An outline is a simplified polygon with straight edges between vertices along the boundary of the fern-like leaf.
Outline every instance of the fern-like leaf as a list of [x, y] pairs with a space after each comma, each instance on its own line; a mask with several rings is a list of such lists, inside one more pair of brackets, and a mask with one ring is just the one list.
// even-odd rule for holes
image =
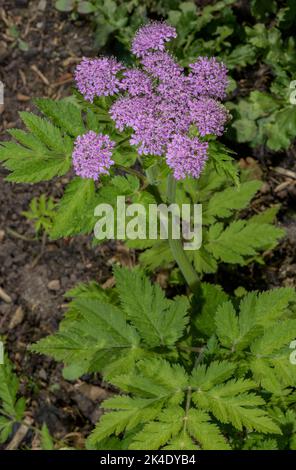
[[4, 364], [0, 364], [0, 443], [5, 442], [11, 433], [14, 423], [19, 422], [23, 419], [25, 408], [25, 398], [17, 398], [19, 391], [19, 381], [13, 370], [12, 364], [7, 356], [4, 356]]
[[220, 431], [217, 425], [211, 422], [211, 418], [208, 414], [203, 411], [191, 408], [188, 413], [188, 431], [204, 450], [230, 450], [230, 447], [226, 441], [226, 440]]
[[162, 411], [157, 417], [157, 420], [149, 422], [134, 438], [132, 443], [129, 448], [139, 450], [151, 450], [158, 449], [164, 446], [165, 444], [178, 435], [183, 426], [184, 418], [184, 410], [180, 407], [172, 407]]
[[157, 284], [153, 286], [147, 278], [138, 270], [121, 269], [115, 269], [115, 274], [117, 289], [124, 309], [128, 318], [138, 330], [146, 343], [152, 346], [174, 344], [179, 337], [181, 336], [188, 321], [186, 314], [188, 307], [188, 301], [186, 297], [178, 297], [173, 302], [165, 298], [164, 293]]

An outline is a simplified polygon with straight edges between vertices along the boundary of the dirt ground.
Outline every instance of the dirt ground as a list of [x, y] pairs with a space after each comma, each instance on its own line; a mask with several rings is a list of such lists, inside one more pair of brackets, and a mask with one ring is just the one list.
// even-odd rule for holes
[[[117, 260], [127, 264], [134, 264], [134, 254], [126, 251], [118, 244], [105, 244], [94, 249], [86, 236], [53, 242], [35, 239], [33, 227], [22, 214], [33, 197], [44, 192], [55, 197], [61, 194], [63, 179], [36, 185], [16, 185], [4, 182], [6, 171], [0, 167], [0, 286], [10, 298], [10, 303], [0, 299], [0, 335], [6, 337], [6, 348], [15, 365], [21, 380], [22, 392], [27, 399], [28, 416], [36, 427], [45, 421], [54, 437], [76, 447], [83, 446], [83, 440], [99, 417], [98, 403], [111, 392], [98, 378], [84, 377], [76, 383], [65, 382], [61, 375], [61, 366], [49, 359], [25, 352], [28, 345], [56, 330], [66, 308], [65, 292], [79, 282], [94, 280], [102, 284], [111, 282], [111, 264]], [[6, 130], [21, 125], [17, 114], [21, 110], [32, 110], [32, 98], [43, 96], [59, 98], [70, 93], [73, 69], [83, 56], [96, 56], [89, 26], [84, 21], [72, 22], [52, 8], [52, 1], [0, 0], [0, 79], [5, 85], [5, 105], [0, 110], [0, 140], [7, 139]], [[262, 190], [251, 206], [254, 213], [277, 203], [282, 204], [279, 216], [279, 225], [286, 229], [287, 235], [274, 252], [265, 254], [266, 266], [250, 265], [240, 270], [221, 267], [217, 275], [209, 278], [220, 284], [229, 292], [240, 284], [248, 289], [265, 289], [277, 286], [296, 286], [295, 274], [296, 262], [295, 248], [296, 236], [296, 219], [294, 210], [296, 197], [296, 147], [285, 154], [268, 154], [261, 149], [240, 148], [241, 165], [250, 167], [266, 181]], [[39, 441], [31, 430], [26, 436], [22, 446], [38, 448]], [[291, 170], [294, 174], [276, 172], [276, 167]]]

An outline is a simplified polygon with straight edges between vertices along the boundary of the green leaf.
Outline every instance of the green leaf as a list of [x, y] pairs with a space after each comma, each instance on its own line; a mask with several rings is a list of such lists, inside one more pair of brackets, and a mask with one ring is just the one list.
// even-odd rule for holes
[[19, 392], [19, 381], [13, 370], [12, 364], [7, 356], [5, 355], [3, 364], [0, 364], [0, 443], [4, 443], [7, 439], [12, 431], [14, 423], [21, 422], [24, 415], [26, 402], [24, 398], [16, 399]]
[[[145, 267], [151, 271], [153, 271], [159, 267], [166, 266], [170, 263], [174, 263], [174, 258], [170, 249], [169, 244], [165, 241], [156, 241], [151, 248], [147, 248], [145, 251], [140, 254], [139, 259], [141, 264]], [[135, 246], [135, 242], [128, 242], [128, 245], [132, 247]], [[147, 244], [151, 244], [155, 241], [151, 241], [147, 240]], [[139, 247], [140, 249], [143, 247]]]
[[57, 211], [53, 221], [53, 226], [50, 232], [50, 238], [55, 239], [81, 233], [89, 233], [93, 230], [95, 225], [94, 210], [98, 202], [97, 196], [95, 192], [95, 185], [93, 180], [89, 179], [82, 179], [78, 177], [72, 180], [67, 186], [64, 194], [57, 207]]
[[258, 223], [269, 224], [274, 222], [276, 218], [276, 216], [279, 211], [281, 207], [281, 205], [280, 204], [276, 204], [260, 213], [253, 216], [249, 219], [248, 218], [249, 222], [254, 223]]
[[214, 320], [218, 306], [222, 304], [228, 300], [227, 294], [223, 292], [222, 288], [220, 286], [207, 283], [201, 283], [198, 294], [197, 294], [193, 308], [196, 314], [196, 318], [194, 322], [197, 329], [207, 336], [211, 336], [215, 331], [215, 324]]
[[250, 201], [262, 185], [262, 182], [255, 180], [240, 184], [239, 188], [234, 188], [230, 187], [220, 192], [218, 192], [213, 195], [205, 209], [205, 212], [203, 218], [203, 223], [211, 223], [215, 221], [215, 217], [219, 218], [223, 218], [231, 216], [233, 212], [243, 208], [247, 206]]
[[275, 113], [274, 118], [274, 123], [270, 123], [266, 128], [268, 136], [267, 145], [270, 149], [277, 151], [288, 148], [296, 136], [296, 106], [288, 106]]
[[255, 292], [247, 294], [242, 300], [240, 304], [240, 317], [239, 315], [240, 328], [243, 334], [245, 334], [256, 324], [264, 327], [273, 325], [275, 321], [281, 318], [287, 309], [290, 302], [295, 301], [295, 291], [291, 288], [280, 288], [260, 293], [259, 294]]
[[94, 430], [89, 437], [88, 440], [89, 445], [93, 446], [107, 437], [111, 436], [112, 434], [119, 435], [124, 431], [134, 429], [137, 425], [152, 419], [157, 416], [160, 410], [160, 404], [150, 399], [132, 398], [123, 396], [109, 399], [103, 402], [102, 406], [107, 409], [118, 410], [111, 412], [105, 413], [102, 417]]
[[57, 0], [55, 4], [56, 9], [63, 12], [69, 12], [73, 10], [75, 6], [75, 0]]
[[246, 258], [256, 255], [261, 251], [275, 247], [278, 241], [284, 234], [283, 230], [268, 224], [258, 224], [250, 223], [247, 221], [239, 220], [233, 222], [224, 229], [222, 223], [217, 223], [211, 226], [209, 230], [209, 241], [206, 245], [207, 250], [213, 253], [216, 259], [229, 263], [237, 263], [242, 265], [246, 264]]
[[24, 123], [29, 131], [33, 133], [38, 139], [50, 149], [62, 154], [64, 153], [64, 140], [61, 132], [58, 127], [54, 126], [52, 123], [33, 114], [28, 112], [21, 112], [20, 115]]
[[97, 8], [95, 4], [94, 6], [91, 2], [87, 1], [79, 1], [78, 8], [78, 12], [81, 14], [89, 14], [95, 12]]
[[224, 384], [219, 385], [205, 392], [194, 392], [192, 397], [197, 406], [212, 412], [215, 417], [222, 423], [227, 423], [231, 422], [234, 427], [241, 431], [245, 427], [250, 430], [253, 429], [263, 433], [270, 433], [281, 434], [279, 427], [272, 421], [263, 409], [257, 407], [264, 404], [264, 400], [258, 396], [252, 393], [244, 393], [255, 386], [253, 381], [240, 379], [237, 380], [232, 380]]
[[233, 159], [230, 155], [231, 151], [221, 143], [214, 141], [209, 142], [209, 155], [216, 171], [220, 175], [224, 175], [231, 179], [238, 187], [239, 184], [238, 171], [238, 167]]
[[178, 364], [171, 365], [169, 362], [162, 359], [155, 358], [153, 359], [140, 361], [137, 365], [137, 369], [128, 375], [126, 374], [115, 377], [112, 378], [112, 383], [126, 392], [134, 393], [144, 398], [153, 398], [157, 400], [164, 400], [165, 403], [170, 403], [176, 405], [181, 403], [184, 397], [184, 389], [188, 383], [188, 378], [183, 367]]
[[230, 450], [230, 447], [221, 433], [217, 425], [210, 423], [211, 419], [209, 415], [203, 411], [200, 410], [190, 409], [188, 413], [188, 431], [193, 437], [201, 446], [205, 450]]
[[190, 385], [194, 387], [200, 388], [203, 390], [209, 390], [215, 385], [219, 384], [223, 382], [232, 376], [237, 366], [233, 363], [226, 361], [217, 362], [219, 361], [212, 361], [208, 367], [205, 364], [199, 365], [193, 369], [191, 376]]
[[236, 119], [238, 120], [234, 121], [233, 126], [235, 129], [237, 133], [237, 141], [241, 143], [248, 142], [252, 141], [256, 135], [257, 133], [257, 128], [256, 123], [252, 121], [249, 119]]
[[296, 320], [286, 320], [278, 323], [265, 330], [264, 335], [251, 344], [251, 350], [254, 354], [258, 355], [262, 355], [266, 356], [280, 349], [284, 346], [288, 347], [291, 341], [295, 338], [296, 328]]
[[116, 307], [97, 300], [80, 297], [75, 302], [75, 309], [79, 310], [80, 314], [80, 318], [65, 322], [65, 327], [61, 328], [59, 332], [52, 336], [46, 337], [31, 347], [32, 351], [49, 355], [59, 360], [72, 367], [76, 364], [77, 376], [81, 375], [86, 372], [93, 369], [100, 370], [115, 361], [121, 358], [123, 353], [125, 359], [129, 360], [128, 353], [130, 352], [137, 353], [137, 348], [139, 344], [139, 337], [134, 328], [126, 323], [125, 315]]
[[[159, 326], [159, 335], [155, 339], [155, 343], [147, 342], [152, 332], [147, 332], [143, 326], [150, 321], [148, 317], [142, 319], [134, 305], [132, 313], [128, 311], [130, 301], [130, 297], [126, 297], [123, 312], [118, 305], [118, 293], [121, 298], [123, 292], [128, 291], [130, 296], [142, 294], [136, 290], [140, 286], [147, 288], [149, 292], [154, 289], [141, 272], [137, 271], [133, 279], [129, 277], [129, 270], [122, 268], [115, 271], [117, 277], [118, 287], [111, 292], [103, 291], [96, 284], [82, 285], [66, 294], [74, 297], [69, 310], [57, 333], [41, 340], [31, 348], [33, 351], [49, 355], [66, 363], [65, 376], [71, 380], [93, 370], [104, 370], [105, 376], [112, 379], [127, 370], [132, 371], [135, 363], [145, 355], [147, 359], [155, 354], [152, 349], [161, 345], [161, 336], [164, 341], [163, 345], [172, 347], [181, 336], [188, 321], [186, 314], [188, 307], [188, 301], [186, 297], [178, 297], [174, 300], [169, 300], [164, 297], [163, 291], [157, 286], [155, 297], [159, 299], [155, 304], [155, 315], [152, 320]], [[139, 308], [143, 308], [139, 301]], [[134, 280], [136, 285], [131, 284]]]
[[70, 102], [66, 100], [57, 101], [46, 99], [36, 99], [35, 102], [39, 110], [47, 117], [51, 119], [53, 123], [73, 137], [76, 137], [86, 132], [86, 130], [79, 107]]
[[20, 38], [19, 37], [17, 42], [18, 44], [18, 48], [23, 52], [27, 52], [29, 49], [30, 48], [28, 43], [25, 41], [24, 41]]
[[244, 67], [250, 64], [254, 64], [256, 61], [256, 49], [250, 44], [241, 44], [236, 46], [229, 55], [225, 57], [226, 66], [232, 69], [236, 67]]
[[188, 300], [184, 297], [179, 297], [173, 301], [166, 299], [162, 290], [158, 285], [152, 285], [145, 275], [138, 270], [130, 270], [126, 268], [121, 268], [114, 271], [117, 289], [123, 307], [129, 319], [137, 329], [146, 343], [151, 346], [166, 345], [174, 344], [181, 336], [188, 321], [186, 314], [188, 307]]
[[188, 434], [188, 433], [183, 430], [182, 430], [180, 434], [169, 441], [168, 445], [167, 445], [162, 449], [165, 450], [179, 450], [177, 451], [184, 450], [197, 450], [200, 448], [195, 444], [194, 444], [191, 438]]
[[129, 146], [123, 147], [125, 146], [120, 146], [120, 148], [115, 148], [112, 155], [112, 159], [114, 160], [115, 164], [121, 165], [126, 167], [130, 167], [134, 165], [137, 159], [138, 155], [138, 153]]
[[[225, 303], [219, 307], [215, 318], [218, 338], [223, 346], [235, 351], [242, 350], [251, 345], [251, 349], [257, 344], [265, 344], [263, 340], [265, 333], [262, 337], [263, 332], [263, 328], [271, 327], [275, 329], [275, 335], [280, 335], [273, 341], [281, 348], [282, 344], [280, 341], [281, 334], [285, 339], [285, 333], [283, 323], [278, 323], [279, 329], [273, 326], [275, 321], [279, 320], [282, 316], [289, 304], [295, 297], [293, 289], [285, 288], [277, 289], [259, 294], [255, 292], [248, 293], [240, 302], [240, 311], [238, 317], [231, 302]], [[266, 337], [266, 341], [272, 341], [272, 334], [268, 333]], [[266, 354], [268, 354], [268, 344], [266, 344]], [[292, 322], [290, 326], [292, 327], [294, 321], [290, 320]]]
[[193, 254], [193, 260], [194, 266], [197, 272], [204, 273], [213, 273], [217, 271], [218, 267], [218, 265], [214, 257], [210, 252], [206, 250], [204, 246], [202, 245], [199, 250], [194, 251]]
[[23, 211], [22, 214], [28, 219], [34, 221], [34, 227], [37, 234], [43, 230], [46, 232], [49, 232], [52, 226], [52, 221], [55, 214], [54, 209], [55, 205], [54, 201], [52, 197], [46, 198], [46, 194], [42, 194], [39, 198], [33, 198], [30, 203], [30, 211]]
[[58, 154], [45, 148], [40, 144], [38, 149], [31, 149], [24, 147], [12, 142], [3, 142], [0, 146], [0, 160], [4, 161], [4, 166], [12, 173], [7, 177], [7, 181], [27, 183], [35, 183], [52, 179], [56, 176], [61, 176], [68, 172], [70, 165], [70, 159], [71, 149], [68, 142], [65, 141], [63, 154]]
[[43, 423], [41, 430], [41, 446], [42, 450], [54, 450], [54, 444], [46, 423]]
[[218, 337], [222, 345], [230, 348], [234, 348], [237, 341], [239, 337], [239, 325], [238, 318], [232, 304], [229, 300], [228, 302], [222, 304], [218, 309], [215, 317], [216, 329]]
[[157, 420], [150, 422], [143, 427], [142, 431], [136, 434], [131, 445], [130, 444], [129, 449], [142, 450], [152, 450], [161, 448], [170, 440], [178, 434], [183, 427], [184, 411], [181, 407], [173, 407], [162, 411], [157, 418]]

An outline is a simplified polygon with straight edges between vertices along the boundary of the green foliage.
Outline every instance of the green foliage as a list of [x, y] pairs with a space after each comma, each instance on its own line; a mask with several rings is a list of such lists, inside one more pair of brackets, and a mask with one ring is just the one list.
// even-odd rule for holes
[[13, 365], [6, 354], [4, 357], [4, 364], [0, 364], [0, 443], [3, 443], [7, 440], [11, 433], [15, 423], [19, 423], [23, 420], [26, 405], [24, 397], [18, 398], [19, 392], [19, 381], [13, 370]]
[[[256, 385], [251, 381], [242, 379], [234, 380], [227, 380], [234, 372], [227, 363], [213, 363], [207, 368], [201, 365], [194, 367], [190, 375], [186, 374], [185, 369], [177, 365], [172, 365], [161, 359], [140, 361], [136, 370], [133, 374], [111, 378], [113, 383], [127, 393], [131, 393], [133, 398], [125, 397], [111, 398], [103, 403], [104, 408], [113, 411], [105, 414], [90, 437], [88, 442], [92, 445], [112, 434], [118, 435], [126, 431], [135, 430], [130, 449], [152, 449], [166, 448], [166, 443], [171, 447], [173, 439], [180, 438], [180, 434], [188, 440], [192, 440], [190, 448], [201, 448], [207, 450], [220, 450], [231, 449], [218, 425], [213, 422], [212, 415], [221, 423], [230, 421], [239, 431], [244, 426], [250, 430], [255, 429], [264, 433], [281, 433], [278, 427], [259, 406], [264, 405], [264, 399], [253, 393], [246, 393]], [[179, 406], [186, 401], [186, 408]], [[138, 431], [139, 424], [143, 428]]]
[[[220, 262], [244, 266], [252, 261], [263, 263], [262, 253], [275, 247], [284, 234], [283, 230], [272, 224], [278, 208], [271, 208], [259, 215], [245, 219], [239, 219], [240, 211], [246, 208], [263, 184], [259, 180], [244, 181], [238, 186], [229, 187], [227, 175], [216, 172], [214, 164], [210, 162], [198, 181], [186, 180], [179, 185], [177, 193], [177, 203], [202, 204], [203, 241], [200, 250], [187, 251], [187, 255], [191, 260], [196, 270], [201, 273], [209, 273], [216, 272]], [[128, 246], [146, 250], [139, 255], [140, 262], [148, 269], [152, 271], [160, 267], [166, 267], [174, 262], [167, 240], [137, 240], [133, 241], [128, 240]], [[160, 186], [160, 190], [164, 190], [161, 197], [165, 198], [165, 188]]]
[[59, 11], [64, 12], [73, 12], [77, 11], [77, 13], [82, 14], [88, 14], [93, 13], [96, 9], [96, 8], [92, 1], [76, 0], [58, 0], [55, 2], [55, 6]]
[[68, 100], [56, 101], [45, 99], [36, 99], [35, 102], [39, 110], [57, 126], [61, 129], [68, 133], [71, 137], [76, 137], [81, 134], [83, 134], [86, 130], [80, 108]]
[[10, 23], [9, 27], [7, 29], [9, 37], [12, 43], [12, 48], [17, 47], [20, 51], [25, 52], [29, 51], [30, 47], [28, 43], [22, 39], [20, 29], [19, 31], [19, 26], [13, 23]]
[[115, 0], [91, 0], [96, 10], [95, 15], [91, 19], [95, 29], [95, 45], [100, 48], [106, 46], [111, 38], [115, 38], [120, 48], [123, 50], [124, 55], [129, 46], [134, 33], [144, 22], [149, 20], [150, 15], [160, 15], [164, 17], [169, 9], [177, 7], [179, 2], [176, 0], [160, 0], [156, 2], [155, 0], [129, 0], [125, 1]]
[[95, 222], [94, 215], [94, 209], [97, 204], [97, 199], [94, 181], [89, 179], [74, 178], [67, 186], [64, 195], [59, 202], [50, 232], [50, 236], [54, 239], [80, 233], [88, 233], [92, 231]]
[[282, 149], [287, 149], [296, 137], [296, 108], [293, 104], [288, 105], [284, 102], [288, 101], [287, 97], [275, 100], [270, 94], [257, 91], [252, 91], [248, 98], [240, 100], [237, 105], [231, 104], [230, 108], [238, 118], [233, 121], [233, 127], [235, 128], [238, 142], [249, 142], [253, 146], [257, 146], [263, 143], [273, 150], [278, 151]]
[[1, 143], [0, 152], [0, 159], [11, 173], [7, 178], [8, 181], [17, 182], [34, 183], [51, 179], [56, 176], [60, 176], [66, 173], [70, 167], [70, 159], [72, 151], [72, 142], [67, 136], [63, 136], [60, 130], [49, 122], [30, 113], [21, 113], [21, 117], [30, 133], [19, 130], [13, 129], [8, 132], [20, 143], [8, 142]]
[[[187, 65], [189, 57], [192, 61], [198, 55], [215, 55], [222, 59], [231, 71], [230, 92], [238, 88], [235, 98], [228, 102], [228, 107], [233, 115], [232, 128], [228, 138], [254, 146], [264, 145], [276, 152], [288, 148], [296, 137], [296, 115], [295, 106], [290, 103], [291, 83], [295, 78], [296, 69], [295, 65], [296, 49], [293, 33], [295, 22], [295, 9], [293, 1], [283, 1], [281, 7], [274, 2], [252, 0], [248, 16], [235, 1], [217, 1], [200, 9], [189, 2], [180, 3], [176, 9], [167, 12], [169, 22], [177, 27], [178, 35], [175, 45], [178, 57]], [[247, 90], [239, 89], [234, 79], [252, 65], [254, 81], [259, 80], [255, 87], [265, 91], [249, 90], [253, 88], [253, 80]]]
[[47, 233], [52, 229], [54, 214], [55, 203], [52, 197], [46, 198], [45, 194], [43, 194], [38, 198], [36, 197], [31, 200], [29, 208], [29, 211], [23, 211], [22, 214], [29, 220], [34, 221], [34, 227], [37, 234], [43, 231]]
[[[47, 99], [36, 100], [36, 105], [46, 118], [43, 118], [31, 113], [25, 112], [20, 113], [23, 122], [27, 128], [27, 132], [17, 129], [12, 129], [8, 131], [16, 141], [2, 142], [0, 146], [0, 160], [11, 173], [6, 179], [10, 182], [35, 183], [66, 174], [71, 169], [73, 144], [75, 138], [93, 128], [95, 120], [97, 127], [101, 122], [103, 130], [107, 111], [98, 105], [95, 113], [89, 108], [86, 113], [75, 97], [57, 102]], [[116, 132], [112, 133], [116, 140]], [[67, 196], [66, 203], [70, 200]]]
[[48, 428], [46, 424], [47, 423], [43, 423], [40, 433], [41, 437], [41, 446], [42, 450], [54, 450], [54, 445], [53, 440], [51, 436]]
[[[102, 403], [105, 412], [88, 439], [87, 447], [91, 449], [163, 449], [167, 450], [194, 449], [217, 450], [241, 448], [293, 448], [295, 440], [295, 396], [296, 376], [295, 367], [289, 363], [289, 344], [296, 332], [295, 299], [294, 289], [284, 288], [262, 293], [250, 292], [239, 301], [233, 301], [217, 286], [202, 284], [189, 310], [188, 300], [183, 296], [168, 301], [159, 286], [151, 284], [139, 269], [117, 268], [113, 271], [117, 282], [113, 293], [103, 291], [94, 284], [80, 286], [70, 293], [74, 298], [58, 332], [32, 346], [33, 351], [48, 354], [71, 366], [70, 379], [88, 372], [100, 372], [108, 382], [122, 391], [122, 395], [113, 396]], [[188, 324], [190, 311], [192, 311], [192, 321]]]
[[86, 372], [100, 370], [127, 370], [145, 353], [152, 355], [158, 347], [162, 347], [169, 352], [173, 345], [182, 335], [188, 321], [186, 313], [188, 309], [188, 301], [186, 297], [178, 297], [173, 301], [166, 299], [163, 292], [157, 285], [153, 287], [140, 270], [131, 271], [122, 268], [113, 271], [117, 282], [116, 295], [119, 299], [116, 306], [111, 302], [115, 299], [104, 294], [98, 289], [85, 287], [72, 293], [74, 297], [69, 316], [62, 322], [60, 330], [56, 335], [43, 339], [33, 347], [34, 351], [51, 355], [57, 360], [63, 361], [67, 366], [71, 366], [71, 376], [79, 376]]
[[7, 178], [8, 181], [30, 183], [36, 183], [42, 181], [51, 179], [56, 176], [61, 176], [68, 172], [71, 166], [71, 158], [73, 147], [73, 138], [86, 131], [79, 108], [66, 100], [57, 103], [50, 100], [37, 100], [36, 104], [46, 117], [45, 119], [31, 113], [25, 112], [20, 113], [22, 120], [26, 127], [28, 132], [17, 129], [11, 129], [9, 132], [17, 142], [2, 142], [0, 148], [0, 160], [4, 161], [4, 166], [12, 172]]
[[296, 326], [295, 315], [289, 315], [287, 308], [290, 302], [295, 300], [295, 292], [287, 287], [269, 292], [265, 292], [261, 294], [249, 293], [241, 300], [238, 314], [230, 301], [221, 305], [218, 309], [215, 317], [217, 337], [223, 349], [221, 357], [233, 358], [238, 357], [243, 358], [242, 367], [251, 373], [255, 382], [259, 385], [264, 387], [267, 391], [274, 394], [274, 401], [282, 400], [288, 403], [293, 396], [293, 388], [296, 383], [296, 369], [288, 360], [290, 342], [295, 338]]

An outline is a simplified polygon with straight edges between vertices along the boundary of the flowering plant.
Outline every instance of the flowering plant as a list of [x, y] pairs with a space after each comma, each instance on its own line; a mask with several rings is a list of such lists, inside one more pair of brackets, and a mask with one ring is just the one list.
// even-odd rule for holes
[[[131, 128], [130, 144], [137, 146], [138, 155], [165, 156], [167, 165], [171, 168], [176, 179], [183, 179], [187, 176], [199, 177], [207, 158], [208, 142], [199, 138], [211, 135], [222, 135], [228, 115], [226, 110], [218, 100], [226, 96], [227, 78], [226, 67], [214, 58], [209, 59], [200, 57], [195, 63], [190, 65], [191, 72], [186, 76], [184, 70], [165, 49], [165, 43], [176, 36], [175, 28], [161, 23], [150, 23], [139, 30], [134, 39], [131, 51], [139, 58], [141, 67], [127, 69], [112, 58], [84, 59], [76, 70], [75, 77], [78, 88], [86, 100], [92, 103], [97, 96], [116, 96], [109, 113], [119, 131]], [[79, 176], [97, 178], [102, 169], [98, 168], [96, 172], [91, 171], [93, 160], [99, 165], [101, 159], [105, 163], [104, 152], [89, 151], [94, 137], [91, 133], [82, 140], [78, 139], [73, 157], [75, 168], [77, 158], [82, 162], [78, 155], [85, 155], [85, 165], [76, 172]], [[109, 161], [109, 165], [115, 162]]]
[[118, 195], [145, 207], [155, 203], [167, 202], [181, 205], [186, 202], [203, 204], [203, 244], [199, 250], [185, 253], [181, 240], [168, 235], [168, 240], [128, 240], [128, 246], [142, 250], [140, 261], [148, 272], [163, 266], [172, 268], [170, 282], [186, 283], [191, 289], [172, 299], [167, 299], [158, 285], [152, 285], [141, 269], [114, 268], [116, 288], [104, 290], [94, 283], [79, 286], [68, 293], [73, 300], [58, 332], [31, 346], [33, 351], [47, 354], [65, 363], [64, 375], [71, 381], [86, 373], [98, 372], [126, 394], [106, 400], [103, 407], [114, 411], [105, 414], [88, 440], [88, 448], [121, 449], [210, 449], [295, 447], [295, 433], [287, 432], [287, 407], [295, 402], [296, 370], [288, 359], [289, 344], [295, 335], [294, 290], [285, 288], [264, 293], [252, 292], [239, 298], [226, 294], [220, 286], [202, 282], [202, 274], [216, 272], [220, 262], [243, 265], [252, 261], [263, 262], [267, 252], [276, 245], [284, 232], [272, 224], [278, 208], [270, 208], [247, 219], [240, 218], [239, 211], [245, 208], [261, 186], [260, 182], [240, 173], [231, 152], [219, 140], [230, 117], [221, 101], [227, 94], [227, 69], [217, 58], [200, 57], [184, 70], [167, 49], [167, 43], [176, 37], [175, 28], [163, 23], [149, 23], [138, 31], [132, 43], [135, 65], [130, 69], [113, 58], [83, 59], [74, 73], [78, 92], [63, 101], [37, 100], [36, 104], [47, 119], [28, 113], [21, 114], [29, 133], [14, 129], [9, 132], [19, 143], [6, 142], [1, 145], [0, 158], [11, 172], [8, 181], [33, 183], [69, 173], [71, 179], [51, 218], [48, 231], [52, 239], [93, 231], [95, 223], [94, 210], [99, 203], [114, 204]]
[[262, 254], [273, 248], [283, 235], [283, 231], [272, 225], [277, 209], [271, 209], [265, 214], [242, 220], [238, 218], [238, 211], [245, 208], [261, 186], [260, 181], [249, 181], [246, 175], [239, 175], [238, 168], [228, 149], [219, 140], [230, 116], [220, 100], [227, 94], [227, 68], [216, 58], [200, 57], [189, 65], [189, 71], [181, 67], [167, 49], [168, 43], [176, 37], [175, 28], [163, 23], [149, 23], [138, 31], [132, 43], [132, 51], [135, 57], [135, 67], [129, 68], [112, 58], [83, 59], [76, 69], [75, 78], [79, 90], [71, 97], [57, 102], [45, 99], [36, 100], [36, 104], [46, 119], [24, 112], [20, 114], [29, 132], [13, 129], [8, 132], [20, 143], [4, 142], [0, 151], [0, 158], [11, 172], [8, 181], [32, 183], [63, 175], [73, 168], [76, 178], [71, 179], [60, 202], [56, 206], [52, 224], [47, 229], [52, 239], [83, 233], [92, 233], [95, 225], [94, 208], [101, 203], [115, 204], [116, 196], [124, 196], [132, 202], [146, 206], [167, 201], [180, 205], [186, 203], [203, 205], [203, 243], [199, 250], [188, 252], [185, 257], [179, 240], [127, 240], [129, 247], [142, 250], [139, 260], [149, 270], [173, 266], [176, 261], [183, 275], [178, 280], [193, 285], [198, 283], [198, 276], [217, 271], [219, 262], [244, 265], [254, 261], [263, 262]]

